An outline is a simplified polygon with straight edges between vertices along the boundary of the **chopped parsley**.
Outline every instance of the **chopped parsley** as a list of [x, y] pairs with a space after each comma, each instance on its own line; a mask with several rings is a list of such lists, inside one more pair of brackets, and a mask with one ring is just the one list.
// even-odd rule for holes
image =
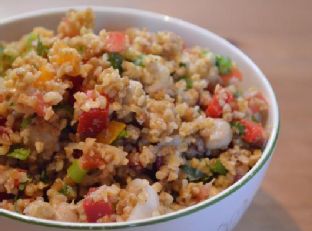
[[36, 51], [38, 55], [43, 57], [47, 57], [48, 51], [49, 51], [49, 47], [45, 46], [42, 42], [39, 36], [38, 37]]
[[32, 122], [32, 119], [36, 116], [32, 115], [31, 116], [25, 117], [23, 119], [20, 125], [20, 128], [23, 129], [27, 128]]
[[127, 138], [128, 137], [128, 133], [126, 129], [123, 130], [118, 134], [117, 139]]
[[29, 52], [31, 50], [35, 50], [38, 55], [44, 57], [46, 57], [48, 53], [49, 47], [48, 47], [43, 44], [41, 39], [39, 35], [34, 33], [30, 33], [27, 38], [26, 44], [26, 48], [25, 53]]
[[192, 79], [191, 79], [188, 77], [184, 76], [180, 78], [180, 80], [184, 80], [186, 84], [186, 88], [189, 89], [191, 89], [193, 87], [193, 83]]
[[16, 148], [11, 152], [7, 155], [7, 156], [17, 159], [21, 160], [25, 160], [29, 157], [30, 153], [31, 153], [29, 149], [21, 148]]
[[219, 55], [216, 55], [216, 65], [218, 68], [220, 75], [226, 75], [230, 73], [232, 69], [232, 62], [230, 58], [228, 57], [223, 56]]
[[20, 183], [18, 188], [19, 190], [19, 191], [23, 192], [25, 189], [28, 182], [29, 181], [25, 181], [25, 182]]
[[218, 158], [215, 163], [212, 165], [210, 165], [210, 167], [211, 171], [215, 174], [224, 175], [226, 175], [227, 171], [228, 172], [226, 168], [224, 166]]
[[16, 57], [12, 55], [7, 54], [4, 52], [5, 48], [4, 45], [0, 44], [0, 74], [4, 74], [6, 70], [10, 68]]
[[108, 55], [108, 59], [114, 69], [118, 69], [120, 74], [122, 73], [122, 68], [123, 58], [120, 54], [116, 53], [109, 53]]
[[74, 189], [70, 186], [66, 184], [65, 183], [59, 192], [66, 196], [73, 196], [75, 193]]
[[233, 127], [234, 133], [235, 133], [240, 136], [244, 135], [245, 127], [243, 124], [238, 121], [233, 122], [231, 124], [232, 129]]
[[76, 50], [81, 54], [83, 54], [86, 48], [85, 46], [81, 45], [77, 47], [76, 46]]
[[180, 62], [179, 65], [179, 67], [187, 67], [187, 64], [183, 62]]
[[179, 167], [181, 168], [180, 169], [187, 175], [187, 179], [191, 182], [201, 181], [208, 182], [211, 180], [211, 176], [209, 176], [201, 171], [188, 165], [183, 165]]
[[255, 114], [251, 116], [251, 120], [256, 123], [260, 123], [261, 121], [261, 115], [257, 113], [258, 114]]
[[144, 66], [144, 55], [139, 55], [141, 56], [137, 56], [139, 57], [135, 59], [133, 63], [137, 66], [145, 67]]

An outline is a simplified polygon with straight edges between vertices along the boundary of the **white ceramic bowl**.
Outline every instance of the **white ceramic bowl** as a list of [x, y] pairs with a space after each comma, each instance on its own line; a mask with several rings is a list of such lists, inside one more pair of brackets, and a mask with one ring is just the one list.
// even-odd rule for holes
[[[153, 31], [165, 30], [174, 32], [182, 36], [188, 46], [193, 45], [198, 45], [209, 48], [213, 51], [231, 57], [238, 65], [244, 76], [244, 86], [255, 86], [262, 90], [268, 101], [270, 108], [269, 113], [268, 128], [271, 133], [265, 149], [261, 158], [253, 168], [241, 179], [233, 185], [218, 195], [194, 206], [169, 214], [144, 220], [116, 223], [89, 224], [87, 223], [74, 223], [54, 221], [50, 221], [26, 216], [0, 209], [0, 218], [1, 230], [17, 230], [38, 231], [67, 230], [71, 229], [88, 230], [92, 229], [103, 230], [151, 231], [162, 230], [178, 230], [189, 231], [193, 230], [228, 231], [232, 230], [248, 207], [252, 200], [262, 180], [270, 161], [278, 135], [279, 125], [278, 105], [273, 91], [268, 81], [264, 75], [254, 63], [243, 53], [224, 39], [204, 29], [184, 21], [164, 15], [138, 10], [122, 8], [100, 7], [93, 7], [96, 17], [96, 30], [104, 28], [108, 28], [116, 30], [125, 28], [130, 26], [145, 27]], [[49, 28], [54, 29], [64, 14], [69, 8], [58, 8], [54, 9], [43, 10], [9, 18], [0, 22], [0, 40], [10, 40], [17, 39], [22, 35], [29, 32], [35, 26], [43, 26]], [[84, 7], [73, 7], [76, 8], [86, 8]]]

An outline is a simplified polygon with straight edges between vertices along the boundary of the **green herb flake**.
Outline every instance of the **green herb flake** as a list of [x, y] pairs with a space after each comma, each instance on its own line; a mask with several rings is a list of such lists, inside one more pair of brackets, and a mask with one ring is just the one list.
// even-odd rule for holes
[[133, 63], [137, 66], [145, 67], [144, 66], [144, 55], [139, 55], [141, 56], [137, 56], [139, 57], [135, 59]]
[[257, 113], [251, 116], [251, 120], [256, 123], [260, 123], [261, 121], [261, 115]]
[[39, 36], [38, 37], [36, 50], [37, 54], [43, 57], [47, 57], [48, 51], [49, 51], [49, 47], [45, 46], [42, 42]]
[[234, 121], [236, 122], [232, 122], [231, 125], [234, 130], [234, 131], [237, 135], [241, 136], [243, 135], [245, 130], [245, 126], [238, 121]]
[[210, 181], [211, 177], [207, 175], [201, 171], [188, 165], [184, 165], [180, 166], [180, 168], [187, 176], [188, 180], [191, 182], [198, 181], [202, 181], [206, 182]]
[[34, 117], [35, 117], [34, 115], [30, 115], [32, 116], [24, 117], [20, 125], [21, 129], [25, 129], [26, 128], [31, 124]]
[[202, 50], [201, 53], [201, 55], [205, 57], [206, 56], [207, 56], [209, 52], [206, 50]]
[[118, 69], [120, 74], [122, 73], [122, 68], [123, 58], [120, 54], [116, 53], [109, 53], [108, 55], [108, 59], [114, 69]]
[[85, 46], [81, 45], [77, 47], [76, 46], [76, 50], [82, 55], [84, 52], [86, 48]]
[[183, 62], [180, 62], [179, 65], [179, 67], [187, 67], [187, 64]]
[[123, 130], [118, 134], [117, 139], [127, 138], [128, 137], [128, 133], [126, 129]]
[[26, 51], [28, 51], [32, 49], [33, 47], [34, 49], [34, 43], [33, 45], [34, 41], [36, 41], [38, 39], [38, 35], [34, 33], [30, 33], [27, 38], [26, 45]]
[[26, 160], [30, 154], [31, 153], [29, 149], [21, 148], [17, 148], [15, 149], [7, 155], [7, 156], [17, 159], [22, 160]]
[[71, 196], [75, 194], [74, 189], [70, 186], [66, 184], [64, 184], [64, 186], [62, 188], [59, 192], [66, 196]]
[[185, 77], [180, 78], [180, 80], [184, 80], [186, 83], [186, 87], [187, 89], [191, 89], [193, 87], [193, 83], [192, 79], [188, 78], [190, 77], [183, 76]]
[[216, 57], [216, 65], [218, 68], [220, 75], [226, 75], [230, 73], [232, 69], [232, 62], [230, 58], [224, 56], [218, 55]]
[[12, 55], [7, 54], [4, 52], [5, 48], [3, 44], [0, 44], [0, 75], [4, 74], [6, 70], [10, 68], [16, 57]]
[[67, 173], [70, 178], [76, 183], [81, 183], [83, 179], [87, 173], [87, 171], [81, 167], [79, 162], [78, 160], [74, 160], [69, 168], [68, 167]]
[[25, 181], [25, 182], [20, 183], [18, 188], [19, 190], [19, 191], [23, 192], [25, 189], [28, 182], [29, 181]]
[[218, 158], [214, 164], [210, 166], [211, 171], [215, 174], [223, 175], [227, 175], [225, 174], [228, 172], [227, 170], [224, 166]]
[[236, 99], [242, 96], [242, 93], [239, 91], [235, 91], [235, 93], [233, 94]]

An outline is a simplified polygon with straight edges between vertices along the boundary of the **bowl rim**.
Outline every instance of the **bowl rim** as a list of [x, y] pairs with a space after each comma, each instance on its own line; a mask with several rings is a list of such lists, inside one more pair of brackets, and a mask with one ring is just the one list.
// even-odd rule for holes
[[70, 9], [80, 9], [91, 8], [96, 12], [110, 12], [122, 14], [134, 15], [142, 17], [147, 17], [155, 20], [170, 21], [170, 22], [195, 31], [205, 34], [215, 40], [219, 40], [222, 45], [236, 53], [247, 63], [260, 78], [268, 92], [269, 97], [272, 110], [272, 123], [271, 134], [262, 155], [253, 168], [238, 181], [220, 193], [204, 201], [192, 206], [168, 214], [140, 220], [111, 223], [81, 223], [57, 221], [42, 219], [21, 214], [3, 209], [0, 208], [0, 215], [9, 218], [27, 223], [49, 227], [72, 229], [80, 230], [84, 229], [97, 230], [107, 230], [151, 225], [168, 221], [188, 215], [201, 210], [215, 204], [225, 198], [229, 196], [241, 188], [255, 176], [270, 159], [275, 148], [280, 128], [280, 119], [277, 101], [272, 87], [268, 80], [263, 73], [253, 61], [242, 51], [220, 36], [206, 29], [181, 19], [163, 14], [145, 10], [121, 7], [83, 5], [76, 6], [71, 6], [42, 9], [20, 14], [16, 16], [8, 17], [0, 20], [0, 27], [4, 25], [16, 22], [25, 19], [52, 14], [63, 13]]

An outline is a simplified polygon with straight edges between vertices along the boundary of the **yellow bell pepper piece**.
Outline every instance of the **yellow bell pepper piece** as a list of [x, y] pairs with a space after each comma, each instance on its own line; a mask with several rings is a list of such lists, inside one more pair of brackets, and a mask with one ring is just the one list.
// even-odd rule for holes
[[41, 73], [41, 74], [38, 79], [34, 82], [34, 85], [37, 86], [41, 85], [45, 82], [53, 79], [55, 75], [55, 73], [53, 69], [52, 65], [49, 65], [48, 64], [41, 66], [39, 69], [39, 70]]
[[116, 121], [110, 121], [107, 128], [97, 135], [97, 141], [102, 143], [109, 144], [116, 140], [116, 139], [120, 133], [121, 132], [125, 129], [126, 125], [126, 124]]
[[80, 66], [81, 58], [77, 50], [66, 45], [65, 43], [59, 42], [60, 43], [55, 43], [53, 47], [54, 56], [52, 58], [51, 56], [51, 61], [59, 66], [61, 66], [64, 64], [69, 64], [72, 68], [72, 70], [68, 73], [67, 74], [71, 76], [75, 76], [79, 75], [80, 71]]

